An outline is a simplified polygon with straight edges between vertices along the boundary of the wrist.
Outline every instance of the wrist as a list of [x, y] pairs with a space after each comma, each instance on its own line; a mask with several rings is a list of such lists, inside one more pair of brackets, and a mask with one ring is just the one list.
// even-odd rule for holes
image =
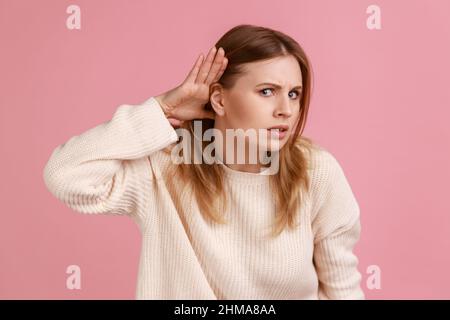
[[157, 101], [165, 116], [168, 117], [169, 117], [169, 111], [167, 106], [164, 101], [165, 99], [165, 95], [163, 94], [159, 95], [154, 97]]

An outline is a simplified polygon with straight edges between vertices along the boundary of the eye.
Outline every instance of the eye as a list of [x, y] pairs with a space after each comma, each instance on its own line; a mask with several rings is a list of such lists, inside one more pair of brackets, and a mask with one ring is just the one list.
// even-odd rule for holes
[[298, 90], [293, 90], [295, 91], [291, 91], [296, 93], [296, 98], [294, 99], [296, 99], [300, 96], [300, 92]]
[[[290, 92], [295, 92], [296, 96], [294, 99], [295, 100], [300, 96], [300, 92], [297, 90], [292, 91]], [[271, 88], [265, 88], [259, 91], [260, 92], [262, 93], [266, 90], [272, 90], [272, 91], [275, 89]], [[262, 96], [268, 96], [266, 95], [262, 94], [264, 95]]]
[[260, 92], [264, 92], [266, 90], [274, 90], [271, 88], [265, 88], [261, 90], [260, 91]]

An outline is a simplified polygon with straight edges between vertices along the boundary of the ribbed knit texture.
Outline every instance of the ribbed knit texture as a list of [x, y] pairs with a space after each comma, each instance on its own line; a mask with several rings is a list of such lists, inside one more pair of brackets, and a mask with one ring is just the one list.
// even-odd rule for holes
[[357, 270], [358, 258], [352, 253], [360, 235], [360, 209], [339, 163], [331, 153], [320, 147], [311, 154], [311, 190], [298, 206], [300, 227], [294, 230], [286, 229], [276, 238], [270, 239], [267, 235], [275, 213], [274, 199], [269, 187], [269, 176], [233, 170], [222, 163], [227, 181], [228, 210], [223, 213], [229, 222], [225, 225], [212, 224], [203, 219], [195, 200], [182, 183], [164, 175], [163, 166], [177, 165], [161, 150], [178, 140], [177, 133], [166, 118], [157, 100], [152, 97], [141, 104], [135, 105], [121, 104], [110, 120], [73, 137], [55, 149], [44, 169], [44, 181], [50, 192], [74, 210], [81, 213], [119, 215], [128, 216], [136, 222], [142, 234], [142, 247], [135, 299], [364, 299], [364, 294], [360, 287], [361, 275]]

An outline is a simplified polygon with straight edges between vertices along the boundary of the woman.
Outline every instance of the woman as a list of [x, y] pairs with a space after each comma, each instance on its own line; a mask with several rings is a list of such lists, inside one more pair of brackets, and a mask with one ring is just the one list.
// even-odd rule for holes
[[[139, 225], [143, 238], [136, 295], [136, 299], [364, 299], [364, 294], [360, 287], [361, 275], [357, 269], [358, 259], [352, 251], [360, 236], [359, 207], [340, 165], [332, 154], [301, 135], [306, 121], [311, 92], [311, 69], [306, 55], [297, 42], [279, 31], [252, 25], [238, 25], [224, 34], [206, 56], [200, 55], [183, 83], [138, 105], [120, 105], [111, 120], [72, 138], [55, 149], [44, 170], [44, 179], [49, 190], [59, 199], [78, 212], [87, 213], [128, 215]], [[209, 128], [222, 133], [229, 129], [262, 129], [267, 139], [254, 140], [244, 136], [244, 146], [236, 147], [216, 136], [212, 144], [217, 161], [209, 162], [203, 156], [212, 143], [202, 136]], [[277, 162], [276, 170], [266, 175], [267, 161], [250, 162], [247, 156], [252, 145], [258, 147], [271, 157], [269, 165]], [[235, 163], [228, 151], [245, 147], [245, 162]], [[200, 155], [200, 163], [194, 161], [174, 162], [175, 156], [181, 152], [184, 161]], [[191, 140], [185, 135], [178, 137], [180, 129], [190, 133]], [[284, 127], [284, 134], [270, 129], [277, 126]], [[178, 149], [182, 142], [193, 150]], [[199, 124], [201, 128], [200, 136], [194, 127]]]

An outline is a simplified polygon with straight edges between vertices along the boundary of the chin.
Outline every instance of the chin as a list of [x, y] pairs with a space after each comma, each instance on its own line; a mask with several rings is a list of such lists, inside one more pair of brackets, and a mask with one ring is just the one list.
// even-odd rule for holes
[[272, 140], [267, 141], [267, 145], [266, 143], [258, 145], [261, 147], [259, 148], [267, 149], [267, 151], [271, 151], [275, 152], [280, 150], [286, 146], [287, 142], [289, 137], [284, 137], [286, 138], [280, 139], [278, 140], [278, 144], [274, 143], [272, 143]]

